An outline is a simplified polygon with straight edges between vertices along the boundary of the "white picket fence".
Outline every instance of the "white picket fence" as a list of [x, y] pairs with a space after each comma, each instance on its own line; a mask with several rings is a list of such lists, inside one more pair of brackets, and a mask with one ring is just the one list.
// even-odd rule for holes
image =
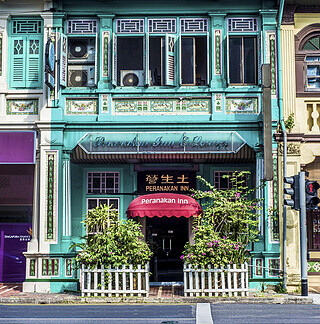
[[119, 267], [119, 268], [104, 267], [91, 269], [82, 265], [81, 271], [80, 282], [81, 292], [82, 296], [106, 296], [110, 297], [117, 296], [144, 296], [148, 297], [149, 293], [149, 264], [147, 264], [143, 267], [139, 264], [135, 270], [133, 265]]
[[210, 296], [208, 297], [216, 296], [248, 296], [249, 290], [249, 281], [248, 264], [246, 263], [237, 268], [235, 264], [231, 267], [230, 265], [225, 269], [212, 268], [210, 265], [207, 269], [195, 269], [190, 265], [184, 265], [184, 296]]

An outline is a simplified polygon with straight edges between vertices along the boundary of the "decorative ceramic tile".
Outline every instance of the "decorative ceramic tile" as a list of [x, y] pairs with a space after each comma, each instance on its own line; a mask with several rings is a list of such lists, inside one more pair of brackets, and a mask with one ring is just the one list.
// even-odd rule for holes
[[30, 259], [30, 270], [29, 275], [31, 276], [35, 276], [36, 266], [36, 259]]
[[70, 99], [66, 99], [66, 114], [69, 115], [85, 115], [96, 114], [99, 112], [97, 111], [98, 105], [98, 101], [95, 97], [95, 99], [82, 99], [72, 98], [74, 99], [68, 98]]
[[102, 112], [107, 113], [109, 112], [109, 95], [106, 94], [102, 94], [101, 97], [101, 108]]
[[42, 275], [45, 276], [58, 276], [59, 274], [59, 259], [42, 259]]
[[45, 231], [45, 236], [47, 241], [56, 240], [56, 214], [57, 210], [56, 206], [57, 192], [57, 157], [58, 151], [51, 151], [46, 153], [46, 204], [45, 208], [46, 212]]
[[307, 267], [307, 271], [310, 272], [320, 272], [320, 262], [308, 262]]
[[216, 75], [220, 75], [222, 74], [221, 69], [221, 36], [222, 32], [220, 29], [214, 31], [214, 60], [215, 58], [214, 65], [214, 74]]
[[226, 112], [229, 113], [258, 113], [258, 98], [232, 98], [228, 97], [230, 98], [226, 98]]
[[102, 77], [108, 77], [109, 75], [109, 54], [110, 36], [110, 32], [108, 31], [103, 31], [102, 36], [102, 52], [103, 50], [102, 57]]
[[37, 115], [38, 113], [38, 99], [23, 100], [19, 99], [8, 99], [7, 102], [7, 115]]
[[113, 114], [118, 115], [122, 114], [131, 115], [140, 115], [167, 114], [171, 115], [188, 114], [211, 114], [211, 99], [153, 99], [135, 100], [113, 99]]
[[222, 94], [215, 94], [215, 112], [222, 112], [223, 110], [223, 98]]
[[271, 85], [271, 95], [276, 95], [276, 53], [275, 38], [275, 34], [271, 34], [269, 37], [270, 47], [270, 59]]

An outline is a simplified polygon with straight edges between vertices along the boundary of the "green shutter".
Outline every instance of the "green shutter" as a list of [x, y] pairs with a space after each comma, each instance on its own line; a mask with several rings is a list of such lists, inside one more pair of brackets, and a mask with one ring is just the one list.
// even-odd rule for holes
[[26, 73], [26, 83], [25, 87], [30, 88], [37, 88], [41, 87], [41, 82], [43, 73], [42, 68], [41, 59], [42, 61], [42, 50], [41, 37], [37, 36], [33, 36], [28, 38], [27, 43], [27, 50]]
[[176, 53], [176, 35], [170, 34], [166, 34], [165, 53], [165, 62], [166, 76], [165, 74], [166, 85], [176, 85], [176, 63], [177, 65], [175, 51]]
[[11, 86], [16, 88], [17, 87], [25, 87], [25, 82], [26, 78], [25, 71], [25, 62], [26, 62], [25, 58], [26, 48], [27, 46], [25, 37], [15, 37], [13, 38], [12, 39], [12, 47], [11, 45], [12, 50], [10, 52], [12, 56], [12, 67]]

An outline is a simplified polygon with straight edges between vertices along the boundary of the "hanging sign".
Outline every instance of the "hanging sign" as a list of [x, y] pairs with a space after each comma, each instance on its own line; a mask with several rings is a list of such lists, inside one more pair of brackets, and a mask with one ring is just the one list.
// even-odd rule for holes
[[145, 171], [138, 172], [138, 193], [158, 193], [162, 192], [183, 193], [188, 193], [192, 189], [196, 189], [196, 173], [191, 171], [181, 171], [171, 170], [167, 171], [163, 170]]
[[45, 53], [45, 84], [52, 90], [55, 86], [54, 72], [55, 64], [55, 52], [54, 45], [52, 42], [51, 38], [48, 38], [48, 40], [46, 44]]
[[237, 132], [200, 131], [186, 132], [141, 132], [137, 133], [125, 132], [95, 133], [88, 133], [77, 143], [87, 154], [133, 154], [164, 153], [237, 153], [246, 142]]

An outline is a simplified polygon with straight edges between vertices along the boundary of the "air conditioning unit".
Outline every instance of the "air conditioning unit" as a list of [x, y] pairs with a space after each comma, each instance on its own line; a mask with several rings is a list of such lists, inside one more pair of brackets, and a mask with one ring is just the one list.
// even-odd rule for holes
[[144, 71], [142, 70], [121, 70], [120, 73], [121, 82], [120, 83], [121, 86], [143, 86], [144, 84]]
[[73, 37], [69, 37], [68, 40], [68, 63], [74, 64], [81, 63], [85, 63], [94, 62], [95, 60], [95, 38], [85, 38]]
[[90, 65], [86, 66], [68, 66], [68, 87], [87, 87], [94, 86], [95, 84], [95, 67]]

